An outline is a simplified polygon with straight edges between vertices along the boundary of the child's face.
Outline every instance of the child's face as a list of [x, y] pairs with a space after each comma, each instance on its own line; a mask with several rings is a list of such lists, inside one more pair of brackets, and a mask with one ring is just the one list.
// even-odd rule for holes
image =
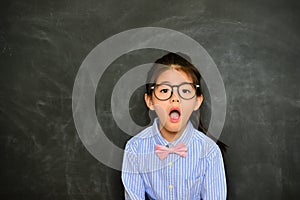
[[[199, 108], [203, 100], [203, 96], [195, 96], [191, 99], [187, 100], [181, 98], [178, 93], [177, 88], [178, 87], [174, 87], [172, 96], [168, 100], [162, 101], [157, 98], [152, 91], [152, 95], [150, 96], [146, 94], [145, 99], [148, 108], [155, 111], [159, 119], [159, 127], [162, 134], [173, 134], [182, 133], [186, 127], [188, 121], [193, 111]], [[171, 85], [179, 85], [186, 82], [189, 83], [193, 83], [192, 78], [188, 76], [185, 72], [172, 68], [165, 71], [158, 76], [156, 84], [160, 84], [165, 83]]]

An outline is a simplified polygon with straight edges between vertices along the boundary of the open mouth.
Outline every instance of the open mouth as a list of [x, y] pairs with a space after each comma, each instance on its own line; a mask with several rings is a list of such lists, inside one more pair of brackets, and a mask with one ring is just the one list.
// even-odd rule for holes
[[171, 110], [169, 114], [171, 122], [178, 122], [180, 118], [181, 113], [180, 113], [179, 109], [175, 108], [171, 109]]

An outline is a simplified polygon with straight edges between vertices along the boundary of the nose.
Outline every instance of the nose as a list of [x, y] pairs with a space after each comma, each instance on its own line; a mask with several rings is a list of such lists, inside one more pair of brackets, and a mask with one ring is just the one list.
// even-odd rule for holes
[[174, 100], [176, 99], [172, 99], [172, 102], [179, 102], [179, 99]]
[[180, 99], [178, 94], [176, 90], [176, 94], [175, 94], [174, 90], [173, 93], [170, 99], [172, 103], [173, 102], [180, 102]]

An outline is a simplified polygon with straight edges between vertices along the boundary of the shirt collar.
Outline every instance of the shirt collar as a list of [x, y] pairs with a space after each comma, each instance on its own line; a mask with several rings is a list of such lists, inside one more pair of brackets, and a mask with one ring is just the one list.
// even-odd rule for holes
[[189, 120], [186, 127], [184, 131], [180, 137], [175, 141], [171, 143], [164, 139], [161, 134], [159, 130], [158, 125], [159, 121], [157, 117], [154, 121], [152, 128], [152, 133], [154, 137], [155, 143], [161, 145], [165, 146], [170, 145], [175, 145], [179, 143], [180, 142], [184, 142], [188, 147], [188, 145], [193, 137], [194, 133], [194, 128], [191, 122]]

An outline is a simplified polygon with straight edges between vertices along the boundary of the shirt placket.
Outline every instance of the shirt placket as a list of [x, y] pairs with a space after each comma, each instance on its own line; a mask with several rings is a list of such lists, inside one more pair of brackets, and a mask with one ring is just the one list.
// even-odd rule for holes
[[[174, 154], [170, 154], [167, 159], [168, 159], [167, 170], [168, 184], [167, 188], [169, 196], [168, 200], [174, 200], [175, 198], [175, 193], [176, 189], [175, 178], [174, 163]], [[169, 145], [170, 148], [173, 145]]]

